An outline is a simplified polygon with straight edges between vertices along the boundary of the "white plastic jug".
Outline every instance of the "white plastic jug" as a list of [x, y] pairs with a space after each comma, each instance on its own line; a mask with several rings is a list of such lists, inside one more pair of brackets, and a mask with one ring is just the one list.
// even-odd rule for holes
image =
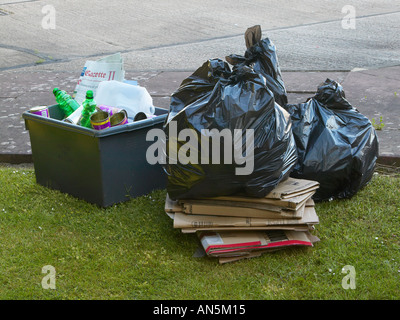
[[138, 112], [142, 112], [150, 114], [154, 114], [155, 110], [151, 96], [145, 88], [138, 85], [133, 85], [118, 81], [104, 81], [99, 84], [95, 97], [96, 105], [104, 105], [118, 108], [126, 110], [129, 118], [133, 118]]

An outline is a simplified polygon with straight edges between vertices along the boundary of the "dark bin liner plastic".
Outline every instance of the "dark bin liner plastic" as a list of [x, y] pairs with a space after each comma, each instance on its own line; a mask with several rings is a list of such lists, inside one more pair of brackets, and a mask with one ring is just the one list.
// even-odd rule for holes
[[275, 101], [281, 106], [285, 106], [288, 102], [286, 89], [282, 78], [275, 45], [273, 43], [269, 38], [261, 39], [262, 36], [261, 27], [257, 25], [247, 29], [245, 33], [245, 40], [247, 49], [244, 56], [233, 54], [227, 57], [226, 60], [233, 65], [244, 64], [251, 67], [255, 72], [265, 77], [266, 81], [266, 86], [271, 90], [274, 95]]
[[[240, 194], [257, 197], [262, 197], [269, 193], [280, 181], [288, 177], [297, 159], [296, 147], [291, 128], [290, 115], [275, 102], [273, 93], [267, 88], [265, 77], [244, 64], [239, 64], [232, 69], [225, 61], [218, 59], [213, 59], [206, 62], [190, 76], [184, 80], [178, 90], [172, 94], [169, 115], [164, 126], [164, 131], [166, 135], [166, 163], [163, 168], [168, 177], [167, 188], [169, 196], [173, 199], [196, 198], [236, 194]], [[223, 155], [226, 146], [224, 139], [220, 139], [221, 164], [213, 163], [211, 150], [209, 156], [209, 165], [202, 162], [184, 164], [179, 161], [175, 164], [171, 163], [172, 158], [178, 158], [168, 143], [176, 141], [179, 149], [187, 141], [178, 141], [168, 133], [173, 122], [177, 127], [177, 133], [184, 129], [194, 129], [196, 133], [195, 146], [202, 155], [201, 134], [203, 129], [216, 129], [220, 132], [225, 129], [229, 130], [234, 137], [234, 129], [243, 129], [241, 139], [243, 155], [248, 155], [249, 150], [245, 149], [246, 129], [254, 129], [254, 168], [251, 174], [243, 175], [238, 175], [235, 170], [241, 166], [234, 162], [227, 164]]]
[[289, 104], [284, 107], [291, 114], [292, 124], [292, 129], [296, 142], [298, 154], [298, 161], [290, 176], [297, 178], [314, 180], [320, 182], [320, 186], [313, 198], [317, 201], [335, 199], [350, 198], [369, 182], [372, 177], [378, 155], [379, 144], [377, 135], [370, 121], [347, 101], [342, 86], [337, 82], [327, 79], [324, 84], [319, 87], [315, 96], [300, 104]]

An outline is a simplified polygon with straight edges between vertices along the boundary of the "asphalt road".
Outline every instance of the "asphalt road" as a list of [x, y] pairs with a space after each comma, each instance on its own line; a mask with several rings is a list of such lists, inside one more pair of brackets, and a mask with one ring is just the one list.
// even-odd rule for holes
[[126, 70], [137, 71], [193, 71], [209, 58], [223, 58], [232, 53], [243, 54], [245, 50], [244, 33], [247, 28], [257, 24], [261, 25], [264, 37], [269, 37], [276, 45], [281, 69], [298, 71], [313, 70], [351, 70], [355, 68], [369, 69], [400, 65], [400, 4], [399, 0], [355, 1], [313, 1], [276, 1], [244, 0], [164, 1], [126, 1], [122, 0], [106, 1], [76, 1], [0, 0], [0, 72], [23, 70], [80, 71], [86, 60], [94, 60], [101, 56], [122, 52]]

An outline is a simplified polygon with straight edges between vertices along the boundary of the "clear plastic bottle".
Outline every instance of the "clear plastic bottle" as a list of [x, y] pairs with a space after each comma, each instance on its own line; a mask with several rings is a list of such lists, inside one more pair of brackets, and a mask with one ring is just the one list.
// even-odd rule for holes
[[58, 88], [54, 88], [53, 91], [56, 101], [62, 110], [63, 110], [65, 117], [67, 117], [72, 114], [75, 110], [79, 108], [79, 103], [66, 93], [66, 91], [61, 90]]
[[93, 91], [89, 89], [86, 93], [86, 99], [83, 101], [82, 106], [83, 107], [82, 114], [80, 121], [80, 125], [84, 127], [91, 128], [92, 128], [90, 121], [90, 117], [93, 113], [97, 111], [96, 104], [96, 103], [93, 99]]

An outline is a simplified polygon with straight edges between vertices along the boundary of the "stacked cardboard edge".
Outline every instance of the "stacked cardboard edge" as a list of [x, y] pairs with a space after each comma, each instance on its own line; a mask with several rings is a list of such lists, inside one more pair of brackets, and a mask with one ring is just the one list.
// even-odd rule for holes
[[173, 227], [180, 229], [184, 233], [197, 233], [204, 251], [208, 256], [218, 258], [220, 263], [226, 263], [245, 258], [255, 257], [265, 253], [293, 246], [313, 246], [319, 239], [311, 234], [315, 224], [319, 224], [319, 219], [316, 213], [312, 197], [319, 186], [318, 182], [309, 180], [289, 178], [279, 184], [265, 198], [258, 198], [238, 196], [226, 196], [197, 199], [171, 200], [167, 194], [165, 205], [165, 211], [173, 220]]

